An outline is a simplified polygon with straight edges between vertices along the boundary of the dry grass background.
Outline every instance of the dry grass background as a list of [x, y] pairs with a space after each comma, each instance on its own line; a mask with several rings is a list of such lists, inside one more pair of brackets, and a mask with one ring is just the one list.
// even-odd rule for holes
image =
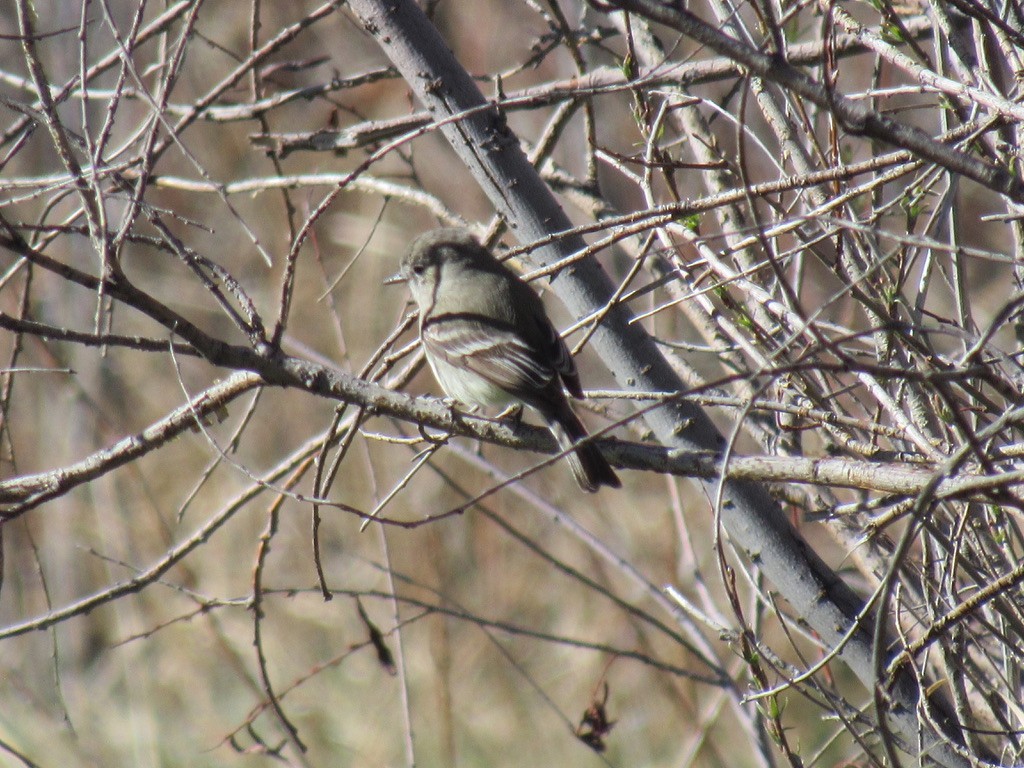
[[[756, 766], [777, 751], [749, 729], [762, 722], [751, 703], [739, 715], [723, 687], [687, 678], [714, 676], [679, 639], [673, 616], [622, 567], [629, 563], [655, 590], [669, 583], [731, 624], [717, 560], [709, 501], [692, 482], [648, 473], [624, 473], [625, 489], [584, 497], [560, 463], [458, 515], [414, 528], [369, 526], [344, 511], [324, 508], [321, 546], [326, 579], [336, 597], [325, 603], [316, 584], [309, 503], [283, 500], [262, 575], [260, 643], [281, 708], [308, 749], [303, 755], [267, 703], [254, 645], [254, 570], [278, 495], [268, 486], [191, 554], [145, 588], [48, 628], [1, 640], [0, 665], [0, 764], [52, 766], [395, 765], [406, 763], [411, 739], [419, 765], [633, 765]], [[300, 390], [271, 389], [233, 401], [225, 420], [183, 435], [146, 456], [4, 524], [0, 626], [14, 626], [130, 578], [159, 559], [330, 425], [337, 404]], [[229, 196], [175, 188], [174, 177], [228, 183], [293, 174], [345, 173], [367, 155], [295, 151], [276, 165], [251, 138], [256, 133], [300, 132], [401, 115], [416, 109], [400, 80], [389, 79], [268, 110], [261, 122], [196, 119], [158, 162], [146, 202], [162, 210], [173, 233], [238, 279], [269, 324], [276, 315], [285, 258], [292, 241], [284, 197], [277, 189]], [[63, 467], [146, 427], [229, 373], [188, 357], [113, 347], [106, 349], [3, 333], [3, 359], [22, 343], [18, 366], [36, 369], [16, 375], [5, 415], [4, 476], [11, 477]], [[406, 313], [404, 290], [380, 288], [411, 236], [439, 222], [409, 200], [354, 188], [337, 196], [301, 251], [284, 350], [357, 372]], [[548, 27], [534, 4], [477, 0], [436, 5], [436, 23], [470, 73], [510, 72], [501, 85], [508, 92], [573, 76], [575, 67], [564, 49], [516, 72]], [[165, 114], [170, 123], [248, 56], [253, 3], [208, 1], [201, 6]], [[264, 64], [325, 58], [322, 63], [264, 75], [267, 94], [387, 66], [376, 45], [341, 8], [303, 31]], [[430, 132], [370, 167], [371, 176], [423, 189], [468, 221], [488, 221], [490, 206], [440, 137]], [[386, 442], [377, 435], [414, 435], [411, 426], [375, 417], [354, 442], [329, 494], [338, 501], [371, 510], [409, 470], [416, 447]], [[62, 173], [47, 131], [40, 127], [7, 158], [0, 180], [6, 221], [54, 223], [75, 216], [79, 203], [64, 180], [19, 190], [3, 182]], [[177, 257], [140, 243], [129, 243], [120, 256], [130, 278], [213, 334], [239, 344], [246, 341]], [[490, 484], [472, 443], [454, 440], [386, 506], [387, 517], [411, 521], [455, 507]], [[865, 759], [820, 709], [794, 690], [778, 700], [795, 749], [810, 765], [832, 765]], [[57, 327], [92, 330], [97, 295], [36, 268], [29, 292], [31, 318]], [[79, 4], [35, 1], [38, 32], [59, 32], [36, 43], [52, 83], [65, 83], [79, 71]], [[642, 146], [629, 93], [597, 101], [599, 144], [627, 156]], [[121, 71], [115, 66], [91, 82], [90, 99], [71, 98], [59, 109], [68, 126], [96, 134]], [[612, 728], [603, 755], [584, 746], [572, 732], [605, 683]], [[31, 104], [22, 47], [13, 37], [0, 40], [4, 98]], [[117, 108], [109, 145], [117, 148], [154, 115], [146, 100], [125, 94]], [[259, 3], [261, 41], [307, 16], [319, 2]], [[622, 211], [644, 207], [641, 193], [612, 162], [601, 165], [602, 194]], [[741, 694], [752, 684], [737, 649], [706, 627], [703, 641]], [[87, 237], [64, 234], [47, 246], [47, 254], [95, 274], [99, 260]], [[151, 87], [161, 76], [147, 67], [177, 45], [181, 22], [132, 53], [137, 71]], [[801, 525], [824, 558], [866, 589], [844, 546], [820, 527]], [[586, 174], [582, 119], [576, 116], [552, 158], [572, 174]], [[115, 48], [101, 2], [86, 11], [89, 62]], [[0, 309], [16, 316], [28, 271], [5, 253]], [[660, 338], [703, 344], [689, 318], [663, 312], [645, 322]], [[1010, 283], [1009, 264], [972, 264], [978, 305]], [[842, 280], [808, 263], [801, 297], [813, 308], [827, 301]], [[167, 339], [167, 332], [125, 307], [110, 312], [111, 331]], [[391, 675], [377, 657], [353, 595], [402, 661], [402, 675]], [[510, 113], [510, 126], [528, 143], [541, 136], [552, 112], [548, 109]], [[755, 605], [743, 576], [738, 591], [767, 642], [788, 646], [779, 624]], [[305, 183], [287, 194], [301, 224], [331, 187]], [[1013, 247], [1005, 225], [970, 230], [968, 244], [998, 252]], [[486, 445], [481, 460], [507, 471], [529, 467], [536, 457]], [[578, 358], [586, 387], [606, 388], [612, 380], [586, 348]], [[623, 41], [585, 48], [590, 63], [616, 65]], [[689, 363], [710, 378], [723, 373], [719, 355], [690, 352]], [[859, 704], [867, 699], [838, 664], [829, 679]], [[253, 98], [248, 76], [215, 103], [245, 103]], [[137, 4], [111, 1], [111, 17], [124, 32]], [[612, 248], [598, 256], [620, 278], [632, 262]], [[828, 307], [827, 318], [845, 324], [857, 311], [843, 298]], [[585, 417], [596, 426], [628, 411], [614, 402]], [[994, 195], [978, 193], [963, 201], [965, 218], [991, 205]], [[0, 9], [0, 33], [16, 35], [16, 13], [11, 3]], [[421, 370], [407, 390], [437, 394], [428, 372]], [[726, 97], [733, 81], [698, 88], [703, 96]], [[727, 156], [736, 135], [724, 119], [717, 129]], [[639, 312], [668, 298], [658, 290], [634, 303]], [[250, 228], [274, 261], [266, 266], [240, 221]], [[116, 227], [125, 201], [111, 193], [107, 208]], [[0, 106], [4, 130], [18, 119], [17, 111]], [[809, 659], [820, 654], [807, 639], [796, 640]], [[754, 175], [773, 170], [753, 152]], [[173, 4], [149, 3], [146, 20]], [[683, 60], [691, 44], [680, 41], [672, 56]], [[311, 493], [308, 475], [295, 490]], [[948, 292], [935, 309], [947, 314]], [[569, 319], [549, 301], [563, 327]]]

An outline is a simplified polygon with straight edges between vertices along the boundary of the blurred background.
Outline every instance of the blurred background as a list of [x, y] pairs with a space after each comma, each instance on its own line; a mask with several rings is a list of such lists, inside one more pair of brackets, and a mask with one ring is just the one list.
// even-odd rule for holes
[[[581, 495], [563, 462], [543, 469], [465, 510], [422, 525], [369, 525], [343, 508], [320, 507], [319, 550], [329, 602], [321, 592], [312, 533], [315, 465], [341, 404], [294, 389], [270, 388], [238, 395], [220, 417], [4, 523], [0, 632], [0, 764], [56, 766], [391, 765], [624, 765], [723, 766], [867, 764], [876, 758], [826, 713], [845, 700], [853, 723], [870, 698], [842, 665], [828, 664], [812, 683], [752, 703], [746, 694], [817, 662], [823, 653], [759, 575], [721, 540], [705, 493], [690, 480], [623, 471], [624, 489]], [[491, 206], [438, 132], [430, 129], [380, 154], [381, 146], [416, 128], [421, 107], [347, 8], [318, 3], [16, 2], [0, 7], [0, 214], [33, 248], [82, 272], [98, 276], [115, 258], [130, 282], [216, 338], [238, 345], [250, 341], [194, 270], [168, 246], [171, 236], [236, 280], [269, 329], [278, 320], [287, 266], [295, 267], [284, 351], [364, 377], [384, 372], [373, 356], [412, 344], [413, 330], [384, 346], [409, 313], [405, 288], [382, 288], [413, 236], [460, 220], [518, 246], [493, 225]], [[834, 369], [816, 398], [784, 377], [756, 379], [783, 333], [747, 304], [761, 299], [704, 259], [736, 256], [738, 238], [796, 221], [771, 241], [802, 305], [832, 339], [852, 334], [857, 359], [885, 361], [878, 321], [857, 291], [887, 307], [914, 306], [941, 329], [926, 341], [944, 354], [1002, 312], [1014, 285], [1015, 225], [981, 218], [1000, 209], [993, 192], [938, 188], [940, 173], [892, 162], [860, 177], [837, 175], [825, 192], [838, 204], [821, 217], [881, 259], [855, 275], [802, 252], [818, 235], [797, 225], [819, 203], [796, 185], [734, 204], [760, 212], [733, 227], [708, 213], [678, 217], [675, 248], [639, 235], [595, 255], [616, 281], [650, 251], [663, 261], [630, 285], [632, 308], [699, 392], [825, 409], [850, 421], [828, 433], [821, 423], [778, 429], [784, 415], [722, 408], [713, 415], [741, 452], [863, 457], [876, 448], [933, 461], [957, 441], [938, 437], [926, 456], [892, 410], [925, 402], [929, 427], [943, 432], [948, 402], [894, 386], [884, 399], [866, 377]], [[639, 31], [583, 4], [468, 0], [425, 4], [440, 32], [489, 98], [534, 90], [538, 102], [505, 115], [578, 224], [716, 193], [708, 178], [727, 172], [751, 185], [796, 177], [775, 126], [738, 95], [751, 83], [693, 43], [656, 27], [663, 50], [656, 78], [626, 86], [643, 64]], [[232, 373], [188, 354], [5, 329], [2, 470], [4, 480], [64, 468], [143, 430]], [[375, 416], [355, 424], [352, 409], [338, 414], [346, 439], [323, 459], [340, 463], [325, 493], [331, 500], [405, 524], [444, 514], [543, 457], [456, 439], [441, 448], [403, 485], [425, 445], [413, 425]], [[3, 251], [0, 312], [82, 334], [173, 341], [170, 331], [131, 308]], [[794, 521], [821, 555], [866, 596], [903, 523], [868, 541], [855, 511], [889, 509], [882, 493], [779, 488]], [[835, 88], [864, 97], [938, 135], [943, 97], [922, 91], [908, 74], [859, 49], [841, 66]], [[788, 113], [806, 124], [812, 166], [841, 169], [891, 152], [866, 140], [841, 142], [824, 115]], [[77, 190], [40, 109], [31, 60], [41, 65], [80, 167], [103, 170]], [[866, 5], [849, 11], [932, 51], [934, 25], [915, 7], [881, 13]], [[819, 43], [823, 24], [816, 6], [785, 4], [776, 9], [792, 46]], [[597, 397], [577, 409], [594, 429], [626, 418], [633, 404]], [[81, 209], [90, 194], [101, 201], [116, 254], [104, 257]], [[585, 389], [609, 389], [613, 379], [586, 345], [577, 357]], [[995, 572], [1018, 561], [1013, 505], [989, 527], [1007, 526]], [[779, 273], [738, 260], [728, 262], [768, 294], [780, 296]], [[589, 72], [608, 90], [587, 100], [556, 89]], [[400, 385], [412, 394], [441, 394], [425, 367]], [[33, 14], [34, 50], [19, 41], [19, 11]], [[1012, 353], [1018, 345], [1009, 321], [988, 342]], [[707, 132], [698, 136], [670, 118], [694, 112]], [[957, 244], [927, 256], [913, 235]], [[933, 223], [953, 207], [959, 216], [955, 237]], [[969, 528], [992, 511], [946, 511]], [[647, 439], [641, 422], [615, 429], [622, 439]], [[144, 190], [137, 210], [114, 172]], [[756, 652], [737, 639], [741, 625], [765, 644]], [[664, 595], [668, 584], [687, 598], [689, 613]], [[559, 328], [574, 321], [546, 294]], [[78, 600], [107, 593], [95, 608], [74, 610]], [[992, 414], [1002, 410], [1004, 391], [987, 395]], [[818, 525], [844, 503], [851, 516]], [[1012, 700], [1014, 675], [998, 683]], [[801, 341], [779, 343], [798, 358]], [[771, 647], [786, 660], [758, 660]], [[923, 539], [911, 552], [928, 560]]]

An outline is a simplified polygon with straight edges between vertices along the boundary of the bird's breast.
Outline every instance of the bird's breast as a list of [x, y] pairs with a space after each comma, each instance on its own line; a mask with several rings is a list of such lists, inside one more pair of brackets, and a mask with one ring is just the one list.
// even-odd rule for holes
[[428, 362], [438, 382], [447, 395], [466, 405], [488, 408], [504, 408], [519, 402], [517, 398], [471, 370], [451, 364], [445, 360], [428, 355]]

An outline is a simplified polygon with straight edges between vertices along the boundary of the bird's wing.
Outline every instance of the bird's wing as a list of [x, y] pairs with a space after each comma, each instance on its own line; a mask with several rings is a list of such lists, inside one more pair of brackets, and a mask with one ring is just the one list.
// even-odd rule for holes
[[574, 359], [562, 338], [545, 315], [535, 313], [530, 316], [537, 326], [535, 338], [540, 339], [543, 348], [540, 354], [548, 361], [553, 369], [561, 378], [566, 388], [572, 396], [578, 399], [582, 397], [582, 391]]
[[422, 340], [432, 354], [452, 365], [464, 368], [480, 376], [506, 392], [518, 396], [547, 389], [557, 373], [561, 373], [561, 360], [549, 357], [546, 350], [534, 350], [508, 325], [470, 313], [451, 313], [432, 318], [421, 327]]
[[584, 397], [574, 359], [562, 338], [550, 323], [546, 323], [548, 332], [551, 338], [550, 343], [553, 350], [552, 354], [554, 362], [554, 367], [560, 376], [566, 388], [572, 396], [578, 399]]

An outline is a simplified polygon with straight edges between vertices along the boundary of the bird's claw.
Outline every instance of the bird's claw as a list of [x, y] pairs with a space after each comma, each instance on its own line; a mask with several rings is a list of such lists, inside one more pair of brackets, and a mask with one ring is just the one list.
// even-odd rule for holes
[[424, 441], [434, 447], [440, 446], [448, 442], [450, 435], [449, 433], [442, 433], [436, 436], [428, 433], [424, 425], [420, 424], [417, 427], [419, 434]]

